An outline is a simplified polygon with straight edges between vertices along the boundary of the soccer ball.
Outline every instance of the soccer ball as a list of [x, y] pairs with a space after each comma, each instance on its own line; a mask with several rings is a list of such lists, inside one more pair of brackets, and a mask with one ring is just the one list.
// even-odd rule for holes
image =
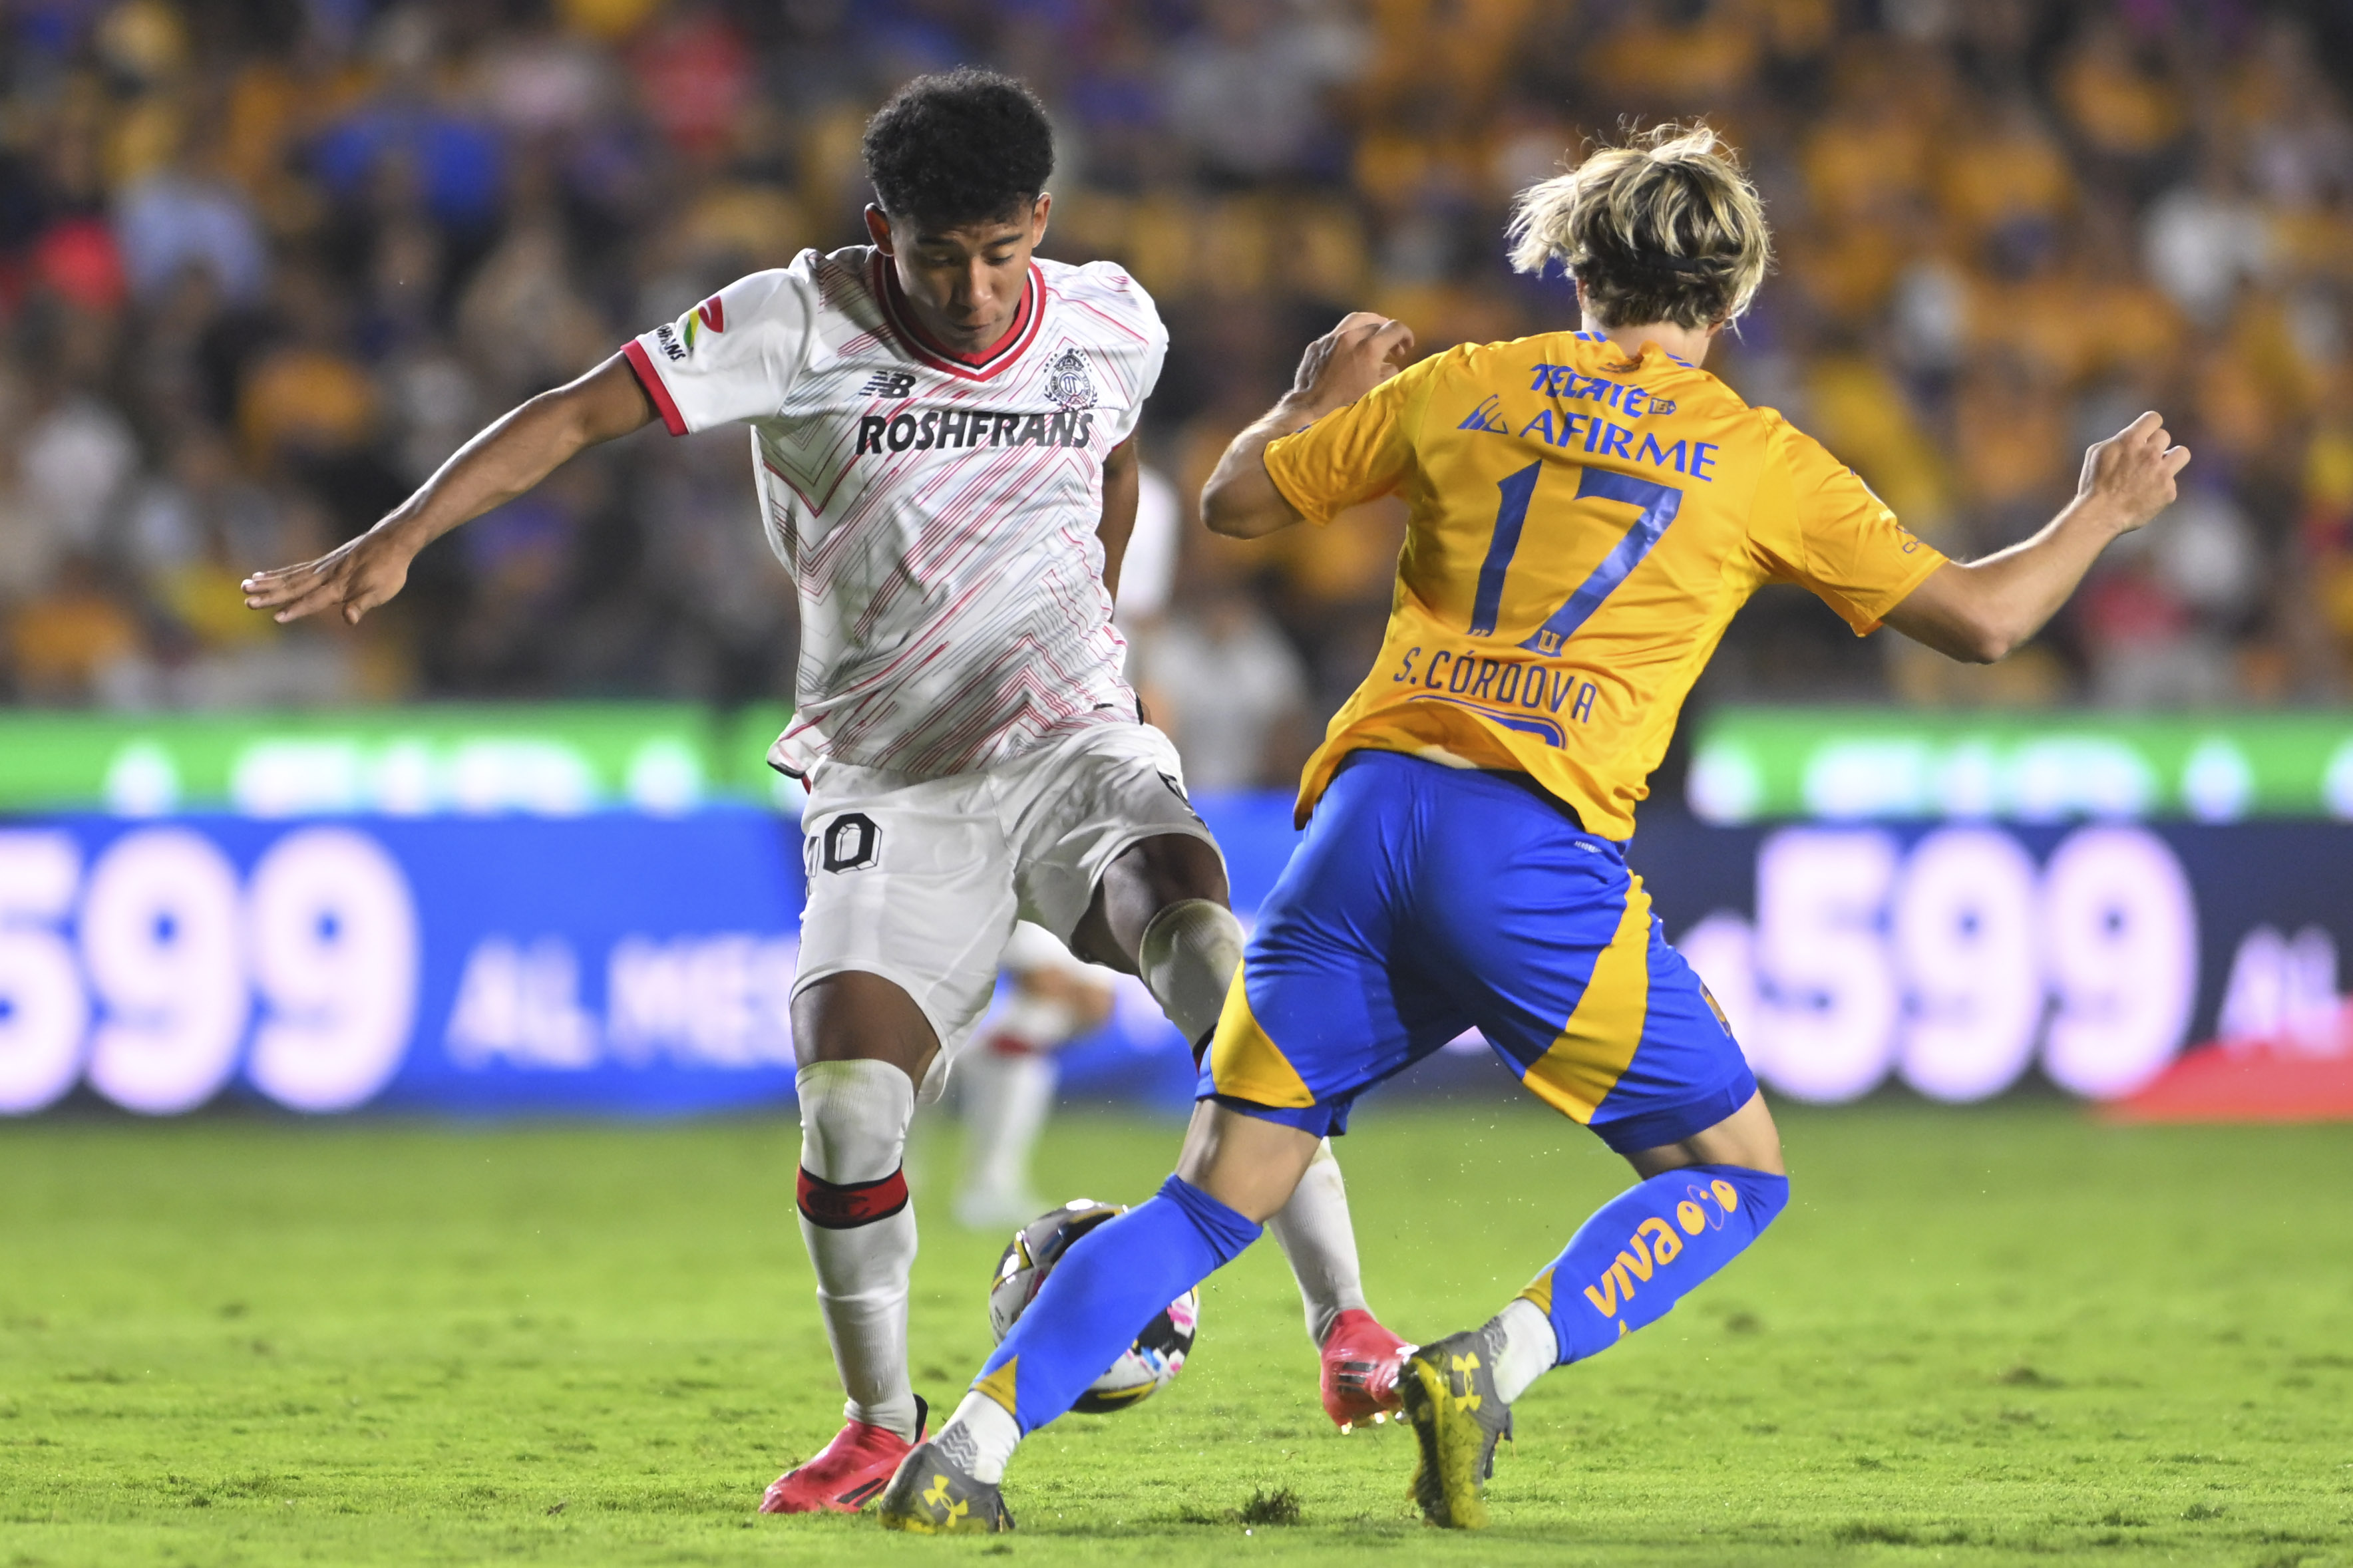
[[[1071, 1245], [1092, 1229], [1126, 1211], [1125, 1207], [1079, 1197], [1046, 1214], [1017, 1232], [1000, 1258], [989, 1293], [989, 1314], [994, 1336], [1000, 1343]], [[1084, 1413], [1106, 1413], [1132, 1407], [1178, 1375], [1198, 1334], [1198, 1291], [1189, 1289], [1152, 1319], [1119, 1359], [1079, 1397], [1072, 1408]]]

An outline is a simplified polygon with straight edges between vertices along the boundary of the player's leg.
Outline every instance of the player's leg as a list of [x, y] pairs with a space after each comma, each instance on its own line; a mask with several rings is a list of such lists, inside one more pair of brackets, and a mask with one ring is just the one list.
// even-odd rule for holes
[[1101, 1026], [1110, 1016], [1114, 997], [1109, 974], [1075, 958], [1045, 929], [1026, 921], [1017, 926], [999, 965], [1010, 982], [1008, 997], [956, 1065], [965, 1141], [965, 1177], [955, 1203], [958, 1220], [972, 1228], [1024, 1225], [1042, 1210], [1029, 1181], [1030, 1157], [1051, 1108], [1058, 1074], [1056, 1053], [1080, 1035]]
[[933, 1026], [900, 986], [875, 974], [847, 971], [818, 980], [799, 993], [793, 1006], [797, 1038], [808, 1042], [797, 1078], [803, 1133], [797, 1184], [802, 1230], [817, 1277], [818, 1297], [848, 1399], [846, 1417], [912, 1436], [918, 1412], [907, 1377], [904, 1342], [906, 1281], [918, 1246], [903, 1168], [904, 1147], [918, 1085], [938, 1050]]
[[1063, 1257], [934, 1441], [917, 1449], [882, 1502], [882, 1523], [923, 1526], [925, 1510], [893, 1505], [900, 1489], [930, 1484], [919, 1472], [933, 1449], [957, 1471], [952, 1481], [971, 1481], [993, 1494], [1022, 1438], [1069, 1409], [1155, 1314], [1240, 1256], [1293, 1191], [1318, 1151], [1319, 1134], [1203, 1100], [1195, 1106], [1176, 1169], [1155, 1194], [1094, 1232]]
[[1421, 1445], [1413, 1493], [1430, 1523], [1476, 1529], [1487, 1520], [1481, 1485], [1492, 1472], [1495, 1441], [1511, 1433], [1510, 1407], [1546, 1371], [1588, 1358], [1657, 1319], [1746, 1249], [1787, 1205], [1777, 1131], [1760, 1094], [1733, 1116], [1684, 1140], [1629, 1154], [1642, 1180], [1599, 1208], [1578, 1228], [1563, 1252], [1531, 1285], [1482, 1326], [1434, 1342], [1409, 1357], [1402, 1381], [1407, 1412]]
[[800, 1228], [816, 1275], [818, 1301], [846, 1396], [845, 1426], [828, 1447], [771, 1485], [763, 1511], [856, 1510], [879, 1487], [924, 1427], [924, 1412], [908, 1377], [906, 1298], [918, 1240], [902, 1164], [907, 1131], [917, 1100], [938, 1097], [946, 1059], [984, 1012], [1014, 910], [1008, 856], [994, 819], [974, 805], [974, 782], [961, 779], [874, 790], [860, 770], [835, 768], [823, 774], [807, 815], [810, 884], [793, 1010], [803, 1142], [797, 1183]]
[[1419, 991], [1398, 995], [1397, 977], [1411, 966], [1391, 956], [1394, 902], [1384, 884], [1392, 862], [1377, 845], [1412, 805], [1343, 773], [1269, 901], [1249, 953], [1247, 981], [1235, 984], [1217, 1026], [1179, 1166], [1155, 1196], [1071, 1248], [988, 1363], [941, 1436], [913, 1452], [877, 1506], [883, 1522], [898, 1529], [964, 1529], [1004, 1517], [997, 1480], [1021, 1435], [1058, 1416], [1157, 1310], [1246, 1247], [1264, 1220], [1293, 1201], [1325, 1136], [1343, 1131], [1355, 1095], [1458, 1033], [1467, 1020], [1442, 998]]
[[[1240, 925], [1231, 910], [1222, 859], [1182, 794], [1173, 747], [1146, 726], [1139, 737], [1149, 750], [1129, 767], [1124, 816], [1139, 828], [1157, 821], [1173, 830], [1134, 839], [1107, 859], [1071, 938], [1072, 950], [1093, 962], [1138, 974], [1199, 1059], [1222, 1011], [1244, 948]], [[1366, 1299], [1344, 1177], [1327, 1140], [1290, 1202], [1266, 1225], [1292, 1267], [1302, 1297], [1306, 1330], [1321, 1358], [1321, 1396], [1328, 1416], [1343, 1428], [1396, 1408], [1395, 1371], [1406, 1344], [1377, 1321]]]
[[[1744, 1249], [1787, 1204], [1778, 1137], [1751, 1073], [1697, 978], [1662, 938], [1643, 889], [1612, 846], [1585, 835], [1546, 802], [1501, 795], [1450, 812], [1450, 832], [1514, 837], [1508, 866], [1436, 886], [1430, 939], [1453, 944], [1483, 992], [1472, 1006], [1490, 1041], [1541, 1098], [1591, 1127], [1630, 1162], [1642, 1180], [1596, 1211], [1531, 1287], [1483, 1326], [1427, 1345], [1409, 1361], [1402, 1384], [1422, 1451], [1414, 1493], [1432, 1522], [1472, 1528], [1485, 1521], [1481, 1488], [1513, 1403], [1543, 1371], [1592, 1355], [1658, 1318]], [[1458, 795], [1493, 794], [1496, 784], [1455, 784]]]
[[[1075, 939], [1092, 952], [1132, 951], [1134, 966], [1176, 1027], [1195, 1045], [1197, 1062], [1213, 1030], [1243, 951], [1242, 930], [1228, 906], [1223, 867], [1189, 836], [1166, 836], [1139, 843], [1112, 862]], [[1323, 1397], [1328, 1415], [1343, 1427], [1395, 1407], [1395, 1366], [1405, 1343], [1377, 1322], [1365, 1296], [1344, 1177], [1328, 1141], [1322, 1142], [1292, 1199], [1266, 1223], [1289, 1262], [1302, 1296], [1306, 1330], [1324, 1358]]]
[[1627, 1153], [1641, 1181], [1600, 1208], [1580, 1227], [1558, 1258], [1482, 1330], [1496, 1339], [1495, 1376], [1499, 1396], [1508, 1405], [1546, 1371], [1600, 1352], [1622, 1336], [1663, 1316], [1679, 1300], [1743, 1251], [1785, 1206], [1788, 1188], [1777, 1129], [1760, 1092], [1725, 1120], [1674, 1142]]

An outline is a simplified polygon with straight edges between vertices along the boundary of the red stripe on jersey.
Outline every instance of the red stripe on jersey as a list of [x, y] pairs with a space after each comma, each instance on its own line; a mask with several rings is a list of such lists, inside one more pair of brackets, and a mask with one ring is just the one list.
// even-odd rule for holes
[[891, 325], [908, 353], [933, 367], [968, 381], [990, 381], [1017, 361], [1035, 340], [1043, 314], [1045, 287], [1041, 271], [1033, 260], [1015, 321], [997, 344], [977, 357], [959, 354], [939, 343], [922, 328], [901, 291], [895, 272], [878, 249], [872, 258], [872, 290], [882, 304]]
[[670, 434], [674, 437], [688, 434], [687, 427], [672, 398], [643, 345], [634, 338], [623, 346], [623, 353], [636, 376], [659, 412]]

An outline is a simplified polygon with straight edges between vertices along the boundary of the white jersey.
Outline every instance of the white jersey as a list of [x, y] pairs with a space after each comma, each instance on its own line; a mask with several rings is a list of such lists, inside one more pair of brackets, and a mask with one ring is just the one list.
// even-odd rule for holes
[[1076, 729], [1138, 720], [1134, 694], [1121, 676], [1125, 643], [1112, 625], [1099, 538], [1104, 458], [1131, 434], [1164, 360], [1167, 335], [1146, 292], [1116, 266], [1034, 261], [1012, 330], [985, 356], [960, 357], [933, 342], [916, 323], [886, 258], [868, 246], [822, 255], [807, 249], [788, 268], [754, 274], [627, 345], [626, 355], [673, 436], [741, 419], [751, 424], [755, 480], [771, 543], [797, 580], [802, 628], [794, 719], [768, 754], [775, 766], [800, 776], [827, 758], [926, 779], [989, 766]]

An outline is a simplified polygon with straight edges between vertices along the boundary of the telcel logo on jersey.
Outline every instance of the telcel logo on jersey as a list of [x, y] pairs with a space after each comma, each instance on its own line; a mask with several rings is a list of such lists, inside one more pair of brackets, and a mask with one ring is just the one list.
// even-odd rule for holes
[[859, 439], [854, 456], [940, 449], [968, 450], [1030, 446], [1044, 447], [1088, 447], [1092, 438], [1092, 412], [1083, 409], [1045, 414], [956, 407], [902, 412], [894, 416], [861, 416], [859, 424]]
[[1738, 1192], [1726, 1181], [1715, 1179], [1706, 1187], [1688, 1186], [1686, 1198], [1676, 1205], [1675, 1225], [1657, 1216], [1644, 1219], [1596, 1285], [1584, 1288], [1583, 1294], [1599, 1313], [1613, 1318], [1635, 1294], [1634, 1280], [1650, 1281], [1657, 1270], [1675, 1261], [1685, 1245], [1674, 1227], [1679, 1224], [1684, 1233], [1694, 1237], [1710, 1228], [1721, 1228], [1725, 1215], [1738, 1209]]

